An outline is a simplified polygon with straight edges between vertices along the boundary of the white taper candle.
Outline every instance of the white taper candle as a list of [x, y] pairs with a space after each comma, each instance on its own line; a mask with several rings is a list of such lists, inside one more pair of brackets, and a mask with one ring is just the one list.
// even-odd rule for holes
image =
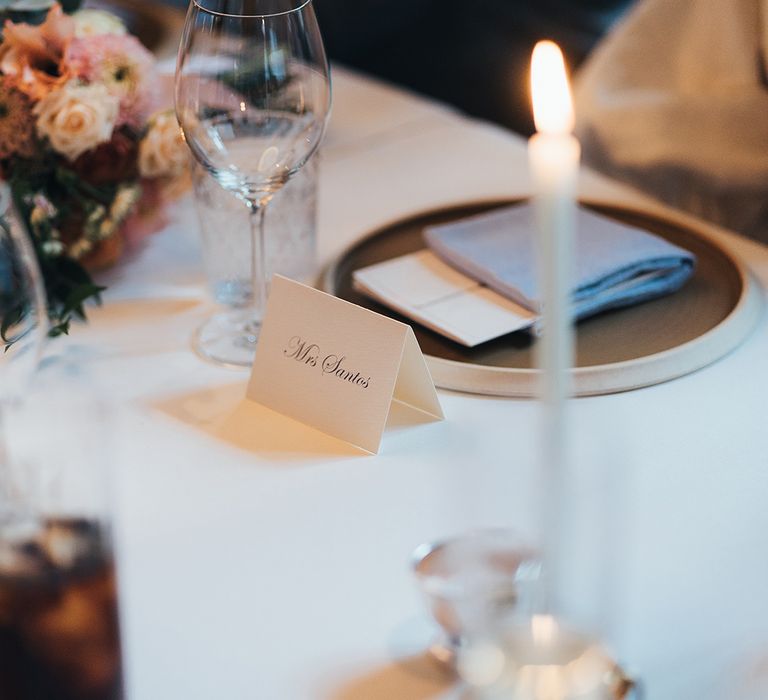
[[529, 158], [534, 188], [538, 250], [538, 273], [540, 296], [542, 300], [542, 334], [537, 346], [537, 364], [541, 371], [540, 393], [544, 404], [544, 418], [542, 440], [542, 500], [541, 505], [543, 554], [548, 573], [545, 606], [549, 611], [554, 607], [563, 536], [561, 521], [564, 508], [563, 491], [566, 477], [567, 441], [566, 400], [570, 393], [570, 370], [574, 362], [574, 338], [570, 302], [577, 182], [580, 154], [579, 142], [571, 135], [574, 119], [571, 97], [562, 53], [555, 43], [546, 41], [537, 43], [532, 58], [531, 81], [536, 133], [529, 141]]

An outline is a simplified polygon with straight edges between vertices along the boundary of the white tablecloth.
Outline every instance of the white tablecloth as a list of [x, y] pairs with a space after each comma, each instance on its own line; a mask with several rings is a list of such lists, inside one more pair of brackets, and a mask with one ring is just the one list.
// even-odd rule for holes
[[[446, 422], [388, 428], [379, 456], [361, 456], [328, 440], [282, 431], [239, 404], [247, 374], [211, 367], [190, 352], [190, 332], [212, 309], [205, 296], [194, 214], [188, 202], [179, 206], [175, 223], [149, 241], [140, 253], [109, 274], [105, 305], [54, 349], [87, 360], [116, 399], [134, 407], [123, 423], [117, 529], [128, 676], [131, 700], [305, 700], [422, 700], [454, 696], [450, 684], [416, 658], [431, 632], [407, 566], [409, 554], [419, 543], [480, 526], [507, 525], [536, 537], [536, 403], [441, 392]], [[566, 565], [575, 620], [603, 636], [621, 662], [644, 679], [650, 700], [768, 698], [768, 432], [765, 407], [768, 394], [768, 329], [764, 319], [745, 344], [715, 365], [673, 382], [635, 392], [573, 401], [574, 449]], [[518, 137], [435, 104], [344, 71], [336, 71], [334, 112], [322, 162], [319, 225], [320, 260], [325, 263], [352, 241], [385, 222], [439, 205], [525, 194], [528, 189], [525, 143]], [[587, 196], [656, 207], [637, 194], [585, 173], [582, 189]], [[768, 283], [768, 249], [722, 232], [763, 283]]]

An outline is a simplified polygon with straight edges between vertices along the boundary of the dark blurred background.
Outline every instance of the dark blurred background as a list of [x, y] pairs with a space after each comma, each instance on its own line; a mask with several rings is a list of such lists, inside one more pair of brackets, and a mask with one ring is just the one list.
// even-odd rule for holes
[[538, 39], [549, 38], [559, 42], [572, 69], [580, 64], [598, 40], [631, 4], [632, 0], [474, 0], [454, 0], [315, 0], [315, 5], [330, 57], [454, 105], [471, 115], [492, 120], [524, 134], [532, 132], [528, 83], [528, 70], [532, 48]]
[[[532, 131], [527, 82], [531, 50], [538, 39], [551, 38], [560, 44], [572, 69], [580, 64], [598, 40], [631, 4], [632, 0], [446, 0], [315, 0], [315, 6], [330, 58], [456, 106], [471, 115], [492, 120], [526, 135]], [[167, 4], [185, 8], [188, 0], [161, 0]], [[154, 5], [153, 0], [144, 0], [145, 4]], [[137, 6], [143, 0], [132, 0]]]

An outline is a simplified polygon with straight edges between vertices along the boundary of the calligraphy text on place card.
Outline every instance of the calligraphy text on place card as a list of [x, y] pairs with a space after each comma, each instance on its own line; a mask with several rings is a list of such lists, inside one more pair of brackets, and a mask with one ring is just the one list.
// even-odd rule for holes
[[288, 343], [288, 348], [282, 351], [286, 357], [308, 365], [312, 367], [316, 367], [320, 351], [318, 344], [308, 344], [299, 336], [293, 336]]
[[[357, 371], [348, 368], [345, 364], [346, 356], [335, 354], [327, 354], [319, 365], [323, 375], [330, 375], [358, 386], [364, 389], [368, 388], [371, 382], [371, 377], [362, 375]], [[318, 367], [318, 363], [321, 353], [320, 347], [315, 343], [308, 343], [300, 336], [293, 336], [290, 340], [287, 348], [282, 351], [285, 357], [314, 368]]]

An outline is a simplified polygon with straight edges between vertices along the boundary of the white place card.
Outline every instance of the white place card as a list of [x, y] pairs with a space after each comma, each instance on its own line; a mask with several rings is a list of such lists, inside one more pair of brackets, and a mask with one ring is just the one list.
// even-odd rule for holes
[[248, 398], [276, 411], [373, 453], [377, 453], [392, 401], [400, 402], [438, 419], [444, 418], [436, 391], [424, 359], [410, 326], [277, 275], [273, 280], [247, 393]]
[[353, 282], [356, 289], [410, 318], [462, 345], [472, 347], [506, 334], [533, 326], [537, 317], [535, 313], [519, 305], [449, 266], [428, 249], [356, 270], [353, 274]]

